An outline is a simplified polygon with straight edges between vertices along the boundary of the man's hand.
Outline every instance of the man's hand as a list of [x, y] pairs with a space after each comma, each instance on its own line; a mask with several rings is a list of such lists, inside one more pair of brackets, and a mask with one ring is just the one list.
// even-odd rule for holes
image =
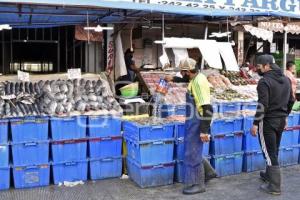
[[258, 126], [257, 125], [253, 125], [250, 131], [253, 137], [254, 135], [256, 138], [258, 130]]
[[209, 134], [201, 133], [200, 134], [200, 138], [202, 142], [209, 142], [210, 140], [210, 135]]
[[169, 82], [173, 81], [173, 77], [171, 76], [166, 76], [165, 79], [168, 83]]

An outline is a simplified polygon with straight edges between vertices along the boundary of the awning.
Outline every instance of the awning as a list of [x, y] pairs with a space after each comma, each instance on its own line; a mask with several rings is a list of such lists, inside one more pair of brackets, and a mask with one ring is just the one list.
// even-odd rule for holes
[[300, 34], [300, 23], [288, 23], [285, 27], [283, 23], [279, 22], [259, 22], [258, 25], [258, 27], [264, 29], [275, 32], [279, 32], [284, 33], [282, 32], [287, 31], [289, 33], [296, 34]]
[[192, 15], [219, 16], [249, 16], [253, 15], [276, 16], [282, 16], [296, 18], [300, 18], [300, 6], [298, 1], [280, 0], [274, 0], [266, 2], [261, 0], [254, 1], [242, 0], [230, 0], [232, 1], [224, 0], [208, 0], [204, 1], [184, 0], [179, 1], [175, 0], [163, 0], [165, 1], [157, 0], [83, 0], [32, 0], [0, 0], [0, 2], [11, 3], [43, 4], [48, 6], [52, 5], [87, 7], [92, 8], [98, 7], [111, 8], [124, 9], [139, 10], [151, 12], [173, 13], [177, 14]]
[[243, 26], [245, 30], [245, 31], [249, 32], [249, 33], [258, 38], [260, 38], [264, 40], [269, 41], [271, 44], [273, 41], [273, 32], [271, 31], [266, 30], [261, 28], [259, 28], [249, 25], [245, 25]]

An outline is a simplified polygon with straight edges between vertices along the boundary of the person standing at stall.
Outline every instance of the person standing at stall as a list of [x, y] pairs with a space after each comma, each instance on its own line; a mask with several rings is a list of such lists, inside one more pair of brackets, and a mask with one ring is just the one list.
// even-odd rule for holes
[[133, 59], [133, 57], [134, 51], [130, 48], [128, 48], [125, 52], [125, 53], [124, 57], [127, 71], [128, 82], [129, 81], [133, 82], [135, 77], [135, 73], [139, 71], [140, 70], [136, 67], [135, 62]]
[[186, 121], [184, 141], [184, 164], [185, 168], [184, 177], [184, 185], [183, 194], [192, 194], [201, 193], [205, 192], [205, 173], [202, 158], [203, 143], [211, 141], [210, 140], [209, 130], [210, 126], [212, 117], [213, 109], [210, 103], [210, 90], [209, 83], [207, 79], [203, 74], [199, 73], [195, 66], [197, 62], [189, 57], [181, 62], [180, 69], [185, 72], [188, 76], [190, 80], [186, 97], [187, 108], [186, 111]]
[[282, 133], [286, 125], [286, 120], [291, 111], [294, 101], [291, 88], [291, 84], [288, 78], [283, 74], [281, 70], [274, 62], [273, 56], [269, 55], [262, 55], [257, 57], [256, 63], [258, 75], [264, 76], [259, 81], [257, 86], [258, 100], [258, 104], [254, 122], [250, 132], [254, 136], [259, 136], [262, 150], [267, 163], [266, 172], [261, 172], [260, 176], [266, 183], [261, 186], [260, 189], [267, 193], [275, 195], [281, 195], [281, 177], [280, 168], [278, 160], [278, 155], [281, 138]]
[[290, 79], [292, 88], [293, 96], [295, 99], [296, 95], [297, 83], [297, 79], [295, 77], [296, 71], [295, 67], [296, 69], [295, 63], [291, 61], [292, 62], [288, 62], [286, 66], [286, 76]]

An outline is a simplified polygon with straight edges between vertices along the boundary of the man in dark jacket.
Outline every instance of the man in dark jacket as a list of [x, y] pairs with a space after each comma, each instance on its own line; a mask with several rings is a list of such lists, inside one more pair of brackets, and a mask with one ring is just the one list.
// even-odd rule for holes
[[291, 84], [288, 78], [283, 74], [281, 70], [274, 62], [274, 58], [269, 55], [262, 55], [257, 57], [256, 63], [257, 65], [257, 71], [259, 75], [264, 76], [260, 80], [257, 87], [258, 97], [258, 105], [253, 126], [251, 129], [251, 133], [254, 137], [258, 133], [262, 149], [267, 165], [266, 172], [261, 172], [260, 177], [267, 183], [259, 187], [264, 191], [271, 194], [277, 195], [281, 195], [281, 177], [278, 159], [278, 155], [281, 138], [282, 133], [286, 125], [286, 120], [291, 111], [294, 101], [291, 88]]

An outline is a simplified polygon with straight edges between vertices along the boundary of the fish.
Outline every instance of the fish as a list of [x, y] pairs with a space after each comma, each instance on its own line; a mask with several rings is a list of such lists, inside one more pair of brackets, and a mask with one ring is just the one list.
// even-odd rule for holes
[[30, 82], [29, 85], [29, 89], [30, 93], [29, 91], [30, 94], [35, 94], [36, 93], [34, 89], [34, 86], [32, 82]]
[[76, 110], [80, 112], [84, 112], [86, 109], [86, 103], [84, 101], [80, 100], [81, 101], [76, 102], [75, 107]]
[[47, 108], [47, 113], [51, 115], [54, 114], [55, 114], [56, 108], [57, 106], [57, 102], [56, 101], [52, 101], [49, 105], [48, 110]]
[[17, 96], [20, 92], [20, 84], [21, 83], [17, 82], [15, 84], [15, 92], [14, 92]]
[[25, 82], [25, 93], [26, 93], [30, 94], [29, 83], [30, 82]]
[[5, 95], [10, 95], [10, 86], [9, 82], [6, 82], [5, 85]]
[[8, 83], [10, 84], [10, 94], [15, 94], [15, 83], [13, 82]]
[[68, 85], [67, 87], [66, 83], [64, 83], [60, 85], [59, 88], [62, 93], [67, 93], [68, 91]]
[[88, 96], [89, 101], [97, 101], [97, 96], [93, 93], [89, 93]]
[[55, 111], [57, 115], [58, 114], [61, 115], [64, 111], [64, 106], [63, 105], [59, 103], [59, 105], [58, 103]]

